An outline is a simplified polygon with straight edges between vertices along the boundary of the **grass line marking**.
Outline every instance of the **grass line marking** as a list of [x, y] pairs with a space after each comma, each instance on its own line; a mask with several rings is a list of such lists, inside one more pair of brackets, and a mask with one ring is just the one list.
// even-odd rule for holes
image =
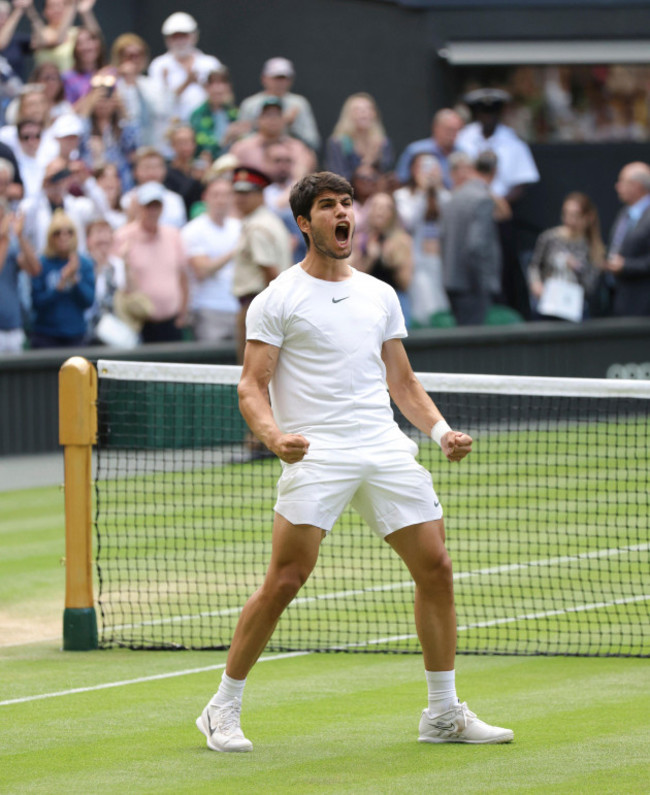
[[[216, 665], [165, 673], [72, 689], [0, 701], [0, 707], [51, 698], [96, 691], [194, 674], [225, 669], [225, 662]], [[457, 631], [466, 631], [473, 628], [492, 626], [526, 620], [533, 620], [570, 613], [606, 608], [622, 604], [650, 600], [650, 593], [635, 597], [575, 606], [561, 609], [501, 618], [458, 626]], [[409, 634], [368, 640], [363, 642], [340, 645], [331, 648], [331, 651], [402, 641], [416, 638], [416, 634]], [[309, 655], [316, 653], [311, 651], [294, 651], [259, 658], [258, 662], [274, 661]]]

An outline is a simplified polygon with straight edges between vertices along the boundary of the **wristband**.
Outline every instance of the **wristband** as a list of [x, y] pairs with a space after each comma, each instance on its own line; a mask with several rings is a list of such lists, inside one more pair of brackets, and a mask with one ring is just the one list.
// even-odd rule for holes
[[446, 421], [443, 419], [435, 423], [430, 433], [431, 439], [441, 447], [441, 437], [452, 430]]

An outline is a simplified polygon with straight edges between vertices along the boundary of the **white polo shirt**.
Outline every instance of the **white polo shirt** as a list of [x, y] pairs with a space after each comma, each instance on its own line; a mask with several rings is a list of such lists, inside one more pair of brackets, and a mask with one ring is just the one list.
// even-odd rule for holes
[[300, 265], [295, 265], [280, 275], [253, 300], [247, 315], [247, 339], [265, 342], [281, 349], [270, 387], [271, 402], [276, 423], [283, 432], [302, 434], [310, 441], [310, 457], [319, 449], [338, 449], [380, 444], [411, 444], [394, 421], [386, 381], [386, 371], [381, 355], [382, 345], [386, 340], [408, 336], [396, 292], [388, 285], [365, 273], [354, 270], [350, 279], [335, 282], [316, 279], [305, 272]]

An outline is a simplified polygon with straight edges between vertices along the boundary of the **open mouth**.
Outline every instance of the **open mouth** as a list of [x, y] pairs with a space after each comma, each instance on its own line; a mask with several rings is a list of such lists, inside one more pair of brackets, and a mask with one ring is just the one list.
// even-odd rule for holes
[[340, 244], [344, 244], [348, 242], [350, 233], [350, 224], [347, 222], [341, 222], [336, 225], [335, 231], [335, 235], [336, 239]]

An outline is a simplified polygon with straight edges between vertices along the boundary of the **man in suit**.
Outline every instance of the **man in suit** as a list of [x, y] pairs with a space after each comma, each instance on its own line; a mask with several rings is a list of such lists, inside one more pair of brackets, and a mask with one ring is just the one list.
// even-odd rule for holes
[[444, 285], [458, 325], [480, 325], [484, 323], [489, 308], [500, 291], [502, 260], [498, 229], [494, 218], [495, 204], [490, 192], [490, 184], [496, 172], [497, 159], [493, 152], [483, 152], [468, 171], [466, 180], [455, 189], [450, 200], [442, 206], [441, 243]]
[[614, 275], [614, 291], [613, 314], [617, 316], [650, 316], [650, 166], [641, 162], [634, 162], [625, 166], [621, 171], [615, 187], [620, 200], [625, 206], [618, 216], [613, 226], [608, 258], [604, 268]]

